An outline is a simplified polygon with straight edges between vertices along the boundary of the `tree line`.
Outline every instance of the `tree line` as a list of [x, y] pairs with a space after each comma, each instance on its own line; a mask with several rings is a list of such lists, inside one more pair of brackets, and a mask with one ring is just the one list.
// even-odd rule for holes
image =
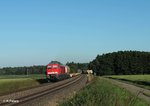
[[95, 59], [89, 63], [88, 68], [93, 70], [97, 75], [122, 75], [139, 74], [150, 74], [150, 52], [131, 51], [119, 51], [117, 52], [109, 53], [101, 55], [97, 55], [96, 59]]
[[[80, 63], [68, 62], [66, 65], [70, 67], [70, 71], [71, 73], [76, 72], [80, 71], [79, 70], [83, 71], [88, 69], [92, 69], [97, 75], [122, 75], [139, 74], [150, 74], [150, 52], [131, 51], [130, 51], [121, 51], [117, 52], [109, 53], [101, 55], [97, 55], [96, 59], [95, 59], [89, 63]], [[9, 67], [1, 68], [0, 71], [0, 75], [19, 75], [36, 74], [45, 74], [46, 68], [46, 66], [40, 65], [39, 66], [19, 67]]]
[[1, 68], [0, 71], [0, 75], [20, 75], [35, 74], [45, 74], [46, 66], [41, 66], [43, 65], [39, 66], [33, 66], [25, 67], [27, 66], [23, 67], [9, 67]]
[[[32, 66], [26, 67], [28, 66], [20, 67], [5, 67], [0, 69], [0, 75], [22, 75], [37, 74], [45, 74], [46, 68], [46, 66], [42, 65], [38, 65], [40, 66]], [[66, 65], [70, 67], [70, 72], [73, 73], [78, 72], [78, 70], [86, 70], [88, 67], [88, 63], [80, 63], [68, 62]], [[52, 61], [49, 63], [54, 63], [63, 64], [57, 61]]]
[[88, 69], [88, 63], [77, 63], [73, 62], [69, 62], [65, 65], [69, 66], [70, 70], [71, 73], [75, 73], [79, 71], [83, 71]]

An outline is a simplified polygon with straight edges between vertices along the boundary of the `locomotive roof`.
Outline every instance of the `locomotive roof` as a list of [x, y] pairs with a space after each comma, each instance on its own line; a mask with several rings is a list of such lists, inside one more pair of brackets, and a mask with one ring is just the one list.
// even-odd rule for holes
[[52, 61], [48, 64], [55, 64], [64, 65], [60, 62], [56, 61]]

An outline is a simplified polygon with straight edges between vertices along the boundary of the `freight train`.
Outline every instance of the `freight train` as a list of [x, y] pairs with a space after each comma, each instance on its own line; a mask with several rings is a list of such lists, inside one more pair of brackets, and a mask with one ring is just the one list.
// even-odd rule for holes
[[46, 76], [48, 81], [56, 81], [66, 79], [70, 77], [69, 71], [70, 73], [70, 68], [68, 66], [59, 64], [60, 63], [49, 63], [46, 67]]

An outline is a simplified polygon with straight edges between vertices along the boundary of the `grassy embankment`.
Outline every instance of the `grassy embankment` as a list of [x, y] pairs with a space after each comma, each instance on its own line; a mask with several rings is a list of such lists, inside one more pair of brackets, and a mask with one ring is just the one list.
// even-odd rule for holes
[[33, 87], [39, 85], [41, 80], [43, 79], [44, 81], [45, 75], [32, 75], [26, 76], [20, 75], [22, 76], [18, 75], [9, 75], [7, 76], [0, 76], [0, 95], [7, 93], [15, 92], [16, 91], [25, 89]]
[[132, 95], [127, 91], [124, 89], [117, 86], [113, 84], [107, 79], [99, 77], [97, 77], [92, 83], [85, 88], [83, 89], [72, 97], [72, 98], [65, 100], [61, 103], [58, 105], [63, 106], [148, 106], [149, 104], [142, 100], [137, 98], [136, 96]]
[[150, 90], [150, 75], [120, 75], [116, 76], [118, 75], [112, 75], [114, 76], [109, 76], [107, 77], [111, 78], [124, 81], [132, 83], [137, 85], [138, 86], [145, 88]]

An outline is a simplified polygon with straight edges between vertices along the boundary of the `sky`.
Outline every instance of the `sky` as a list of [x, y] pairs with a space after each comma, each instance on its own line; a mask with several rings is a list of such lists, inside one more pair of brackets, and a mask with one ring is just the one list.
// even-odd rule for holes
[[37, 65], [47, 65], [50, 61], [55, 60], [59, 61], [63, 63], [70, 62], [74, 61], [75, 62], [83, 63], [92, 61], [99, 54], [119, 51], [121, 50], [125, 50], [150, 51], [150, 0], [86, 0], [0, 0], [0, 67], [28, 66]]

